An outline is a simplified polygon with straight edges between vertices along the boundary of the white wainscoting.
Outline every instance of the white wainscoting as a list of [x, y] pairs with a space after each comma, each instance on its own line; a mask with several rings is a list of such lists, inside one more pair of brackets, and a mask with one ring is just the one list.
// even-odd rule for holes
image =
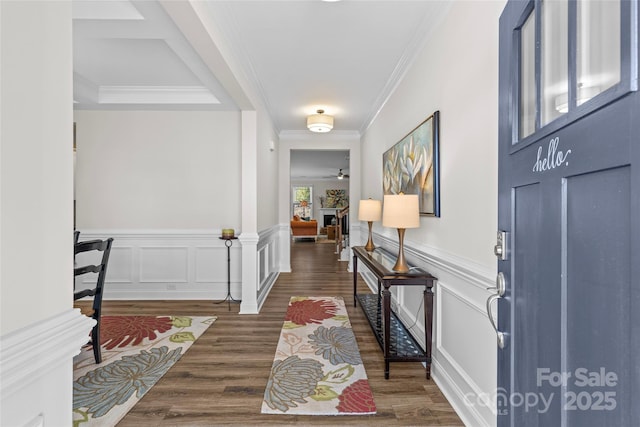
[[[495, 399], [497, 371], [497, 356], [496, 337], [487, 316], [485, 302], [490, 293], [485, 288], [493, 287], [496, 273], [466, 259], [436, 251], [432, 248], [405, 240], [405, 255], [410, 265], [421, 266], [439, 279], [434, 289], [434, 312], [432, 354], [432, 377], [466, 425], [481, 426], [493, 426], [497, 423], [495, 407], [485, 399]], [[392, 306], [405, 325], [410, 326], [412, 335], [425, 347], [424, 318], [421, 293], [423, 289], [398, 287], [392, 290]], [[374, 238], [376, 245], [396, 254], [398, 246], [396, 241], [377, 233]], [[375, 277], [359, 262], [358, 270], [374, 293], [378, 291]], [[393, 376], [393, 362], [390, 369]]]
[[89, 333], [96, 321], [81, 314], [79, 309], [70, 309], [60, 314], [10, 333], [0, 338], [0, 405], [0, 426], [72, 426], [72, 374], [73, 358], [87, 341]]
[[[206, 299], [217, 300], [225, 298], [227, 294], [227, 248], [224, 241], [219, 238], [221, 230], [81, 230], [80, 241], [113, 237], [114, 241], [108, 266], [104, 295], [104, 299], [122, 300], [146, 299], [150, 300], [171, 299]], [[230, 270], [231, 292], [234, 298], [239, 299], [241, 294], [241, 245], [239, 240], [234, 240], [230, 250]], [[93, 279], [89, 277], [83, 280], [89, 285]], [[76, 289], [83, 287], [82, 283], [76, 283]]]
[[280, 256], [281, 254], [280, 244], [281, 240], [279, 234], [282, 228], [278, 225], [276, 225], [259, 233], [259, 241], [257, 246], [258, 256], [258, 264], [257, 268], [258, 276], [258, 308], [260, 309], [279, 275]]
[[[221, 300], [227, 296], [227, 248], [224, 241], [219, 238], [221, 230], [81, 230], [80, 241], [113, 237], [114, 241], [109, 262], [104, 299], [124, 300], [147, 299], [151, 300], [170, 299], [202, 299]], [[257, 293], [259, 307], [263, 304], [279, 273], [281, 251], [279, 238], [280, 226], [278, 225], [259, 233], [257, 249], [257, 270], [258, 274]], [[240, 240], [233, 240], [230, 250], [231, 292], [235, 299], [241, 299], [242, 271], [242, 248]], [[92, 285], [96, 280], [89, 276], [75, 286], [77, 290]], [[78, 265], [83, 263], [89, 259], [78, 258]]]

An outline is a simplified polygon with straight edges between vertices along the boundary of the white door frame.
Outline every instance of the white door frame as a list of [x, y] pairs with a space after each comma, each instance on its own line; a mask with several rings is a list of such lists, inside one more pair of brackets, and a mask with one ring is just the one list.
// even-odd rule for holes
[[[280, 225], [280, 272], [291, 272], [290, 253], [290, 208], [289, 204], [291, 183], [290, 174], [290, 162], [291, 150], [344, 150], [349, 151], [349, 170], [350, 174], [349, 183], [350, 218], [357, 218], [356, 208], [361, 194], [361, 168], [360, 135], [356, 132], [334, 132], [327, 134], [314, 134], [310, 132], [282, 132], [280, 136], [279, 149], [279, 185], [278, 208], [278, 221]], [[353, 221], [349, 221], [350, 235], [352, 229], [360, 226]]]

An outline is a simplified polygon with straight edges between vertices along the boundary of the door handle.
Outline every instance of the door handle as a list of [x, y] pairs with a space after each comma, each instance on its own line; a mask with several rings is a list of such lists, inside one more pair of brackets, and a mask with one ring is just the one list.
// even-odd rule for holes
[[488, 297], [486, 301], [486, 306], [487, 314], [489, 318], [491, 324], [496, 334], [497, 340], [497, 344], [500, 349], [504, 349], [506, 345], [506, 334], [498, 330], [498, 327], [494, 319], [492, 307], [494, 301], [498, 301], [504, 294], [506, 290], [506, 280], [504, 274], [501, 272], [499, 272], [496, 279], [496, 286], [487, 288], [487, 290], [491, 290], [496, 292]]
[[492, 302], [500, 299], [500, 295], [494, 294], [489, 297], [486, 302], [487, 309], [487, 313], [491, 324], [496, 334], [497, 340], [497, 344], [500, 349], [504, 348], [506, 343], [505, 334], [498, 330], [497, 326], [493, 317], [492, 308]]
[[499, 272], [496, 278], [496, 286], [494, 287], [489, 287], [485, 289], [490, 290], [496, 291], [497, 296], [502, 297], [506, 291], [506, 280], [504, 274], [501, 272]]

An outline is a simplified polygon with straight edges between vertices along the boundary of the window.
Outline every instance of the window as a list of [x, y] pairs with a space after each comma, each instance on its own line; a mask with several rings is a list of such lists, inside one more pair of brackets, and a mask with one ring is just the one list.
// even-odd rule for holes
[[519, 48], [518, 62], [514, 82], [517, 89], [512, 92], [517, 98], [518, 118], [514, 133], [513, 143], [532, 141], [544, 133], [549, 133], [637, 88], [637, 54], [633, 47], [638, 36], [635, 31], [637, 15], [634, 11], [635, 3], [621, 0], [581, 0], [569, 1], [547, 0], [532, 0], [516, 31]]
[[620, 1], [588, 1], [582, 0], [577, 2], [577, 76], [577, 105], [580, 105], [599, 93], [603, 92], [620, 81]]
[[297, 215], [304, 219], [310, 219], [313, 215], [313, 187], [309, 186], [294, 186], [292, 198], [293, 202], [293, 215]]
[[[552, 1], [542, 2], [541, 25], [541, 85], [542, 89], [541, 116], [541, 123], [543, 127], [567, 112], [567, 102], [569, 82], [568, 35], [568, 1]], [[559, 102], [563, 102], [564, 108], [559, 108]]]
[[535, 131], [536, 109], [535, 61], [535, 14], [531, 13], [523, 25], [520, 32], [520, 104], [520, 130], [519, 135], [521, 139], [531, 134]]

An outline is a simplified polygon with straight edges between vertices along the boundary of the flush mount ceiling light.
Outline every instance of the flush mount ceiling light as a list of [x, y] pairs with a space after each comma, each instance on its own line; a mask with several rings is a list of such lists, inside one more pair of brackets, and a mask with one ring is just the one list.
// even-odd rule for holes
[[333, 127], [333, 116], [328, 115], [324, 114], [324, 110], [319, 109], [316, 114], [311, 115], [307, 117], [307, 126], [310, 131], [315, 132], [322, 133], [329, 132]]

